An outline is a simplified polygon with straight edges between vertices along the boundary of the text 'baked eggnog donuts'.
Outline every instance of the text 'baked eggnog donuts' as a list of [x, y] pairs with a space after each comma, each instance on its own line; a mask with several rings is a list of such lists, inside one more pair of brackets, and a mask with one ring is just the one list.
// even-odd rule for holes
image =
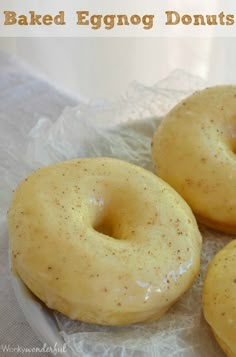
[[236, 233], [236, 106], [236, 86], [217, 86], [194, 93], [171, 110], [161, 124], [154, 136], [152, 154], [154, 164], [158, 175], [171, 185], [187, 201], [199, 220], [214, 228], [227, 232]]
[[49, 307], [58, 310], [71, 318], [98, 324], [121, 325], [159, 318], [190, 286], [199, 270], [201, 243], [201, 237], [194, 217], [190, 209], [184, 201], [171, 187], [151, 173], [130, 163], [108, 158], [95, 158], [69, 161], [38, 170], [19, 185], [13, 197], [8, 214], [9, 235], [12, 259], [14, 269], [31, 291]]
[[210, 264], [204, 284], [203, 299], [203, 308], [205, 317], [212, 329], [216, 339], [222, 348], [229, 357], [236, 357], [236, 268], [236, 239], [225, 246], [214, 258]]

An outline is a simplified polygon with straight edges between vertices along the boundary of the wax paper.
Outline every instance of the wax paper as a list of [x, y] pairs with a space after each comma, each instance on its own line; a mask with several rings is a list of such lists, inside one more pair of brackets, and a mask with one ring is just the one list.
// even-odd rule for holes
[[[132, 83], [126, 94], [117, 100], [113, 101], [102, 100], [90, 103], [80, 103], [77, 107], [66, 108], [55, 122], [46, 117], [40, 118], [34, 126], [29, 130], [23, 126], [20, 132], [12, 132], [11, 140], [4, 136], [4, 130], [8, 132], [10, 123], [6, 122], [1, 134], [1, 146], [0, 155], [7, 155], [8, 159], [0, 169], [0, 173], [4, 183], [3, 201], [2, 210], [8, 205], [11, 191], [24, 176], [33, 170], [46, 165], [72, 158], [93, 157], [105, 156], [118, 158], [128, 161], [152, 171], [151, 153], [150, 146], [153, 134], [166, 113], [180, 100], [196, 90], [206, 86], [205, 82], [182, 71], [176, 71], [168, 78], [151, 87], [146, 87], [138, 83]], [[214, 339], [209, 327], [203, 318], [201, 301], [202, 297], [202, 289], [207, 266], [213, 255], [227, 243], [232, 237], [217, 233], [200, 225], [204, 241], [202, 253], [201, 270], [192, 287], [171, 309], [168, 313], [159, 320], [148, 324], [138, 324], [121, 327], [108, 327], [93, 325], [71, 320], [57, 312], [49, 311], [55, 319], [60, 334], [66, 343], [68, 352], [73, 356], [119, 356], [194, 357], [219, 357], [223, 354]], [[14, 136], [21, 137], [20, 151], [14, 144]]]

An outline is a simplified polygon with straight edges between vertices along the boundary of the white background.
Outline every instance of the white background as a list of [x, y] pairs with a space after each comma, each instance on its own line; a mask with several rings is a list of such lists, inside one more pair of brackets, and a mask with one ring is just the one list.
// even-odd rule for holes
[[[128, 84], [135, 80], [149, 86], [154, 84], [177, 68], [182, 69], [205, 79], [211, 84], [236, 83], [236, 25], [230, 26], [196, 26], [171, 26], [172, 36], [167, 37], [168, 32], [164, 25], [157, 25], [153, 34], [160, 37], [151, 37], [151, 30], [141, 31], [147, 38], [135, 37], [105, 37], [43, 38], [33, 37], [25, 38], [19, 37], [22, 31], [28, 36], [45, 31], [39, 26], [23, 26], [18, 27], [2, 26], [2, 16], [0, 16], [0, 47], [19, 56], [35, 70], [42, 73], [46, 78], [67, 91], [90, 99], [99, 98], [113, 98], [126, 92]], [[136, 0], [135, 4], [127, 0], [114, 1], [98, 0], [84, 0], [80, 2], [76, 0], [30, 0], [1, 0], [0, 15], [4, 10], [15, 10], [19, 13], [24, 13], [27, 9], [38, 10], [42, 13], [52, 13], [62, 9], [68, 14], [77, 10], [93, 9], [95, 13], [127, 13], [149, 14], [155, 13], [159, 16], [166, 10], [178, 10], [181, 14], [188, 13], [198, 13], [218, 14], [223, 10], [225, 14], [234, 13], [236, 23], [236, 6], [235, 1], [213, 0]], [[12, 32], [15, 37], [3, 38], [5, 30]], [[106, 35], [113, 36], [114, 31], [105, 31]], [[233, 37], [221, 37], [228, 34], [230, 30]], [[124, 32], [121, 28], [118, 34], [125, 36]], [[218, 34], [220, 38], [213, 37], [214, 31]], [[99, 32], [92, 30], [93, 34], [99, 36]], [[202, 37], [196, 37], [197, 29]], [[69, 26], [66, 26], [63, 30], [65, 34]], [[193, 33], [195, 37], [187, 37]], [[75, 36], [75, 29], [71, 32]]]
[[126, 92], [128, 84], [135, 80], [149, 86], [154, 84], [178, 67], [205, 79], [211, 84], [236, 83], [236, 38], [181, 38], [16, 38], [0, 38], [0, 48], [4, 49], [19, 56], [31, 65], [33, 69], [40, 72], [57, 86], [70, 92], [90, 99], [103, 98], [113, 98]]

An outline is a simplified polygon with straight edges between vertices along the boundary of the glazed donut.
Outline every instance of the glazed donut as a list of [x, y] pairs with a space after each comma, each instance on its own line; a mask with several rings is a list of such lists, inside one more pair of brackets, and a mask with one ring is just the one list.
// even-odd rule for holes
[[154, 135], [153, 141], [152, 156], [155, 168], [158, 175], [172, 186], [185, 199], [192, 209], [198, 220], [213, 228], [229, 233], [236, 233], [236, 160], [235, 156], [236, 146], [236, 86], [216, 86], [195, 93], [174, 107], [167, 115]]
[[13, 266], [15, 271], [31, 291], [49, 307], [59, 311], [71, 318], [90, 323], [109, 325], [121, 325], [159, 318], [191, 285], [199, 269], [201, 238], [195, 219], [190, 209], [181, 197], [170, 187], [155, 175], [141, 168], [119, 160], [107, 158], [92, 158], [64, 162], [38, 170], [29, 177], [17, 188], [10, 206], [8, 216], [9, 235]]
[[209, 266], [204, 284], [203, 297], [203, 309], [205, 318], [211, 327], [216, 339], [226, 354], [230, 357], [236, 357], [236, 272], [235, 268], [236, 264], [236, 240], [234, 240], [226, 245], [213, 259]]

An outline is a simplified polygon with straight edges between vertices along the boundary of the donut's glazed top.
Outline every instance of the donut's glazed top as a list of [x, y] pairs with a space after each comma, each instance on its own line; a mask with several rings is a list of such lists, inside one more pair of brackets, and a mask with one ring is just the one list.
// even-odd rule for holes
[[189, 204], [200, 220], [216, 228], [231, 232], [236, 232], [236, 106], [236, 86], [217, 86], [197, 92], [176, 106], [165, 118], [154, 136], [152, 153], [154, 162], [158, 175], [174, 187]]
[[210, 265], [204, 285], [203, 298], [203, 302], [204, 314], [206, 319], [212, 328], [217, 339], [227, 354], [229, 356], [236, 357], [236, 268], [236, 240], [231, 242], [215, 256]]
[[84, 321], [108, 324], [121, 324], [145, 320], [155, 315], [159, 316], [188, 288], [199, 269], [199, 260], [201, 244], [201, 237], [190, 209], [180, 196], [164, 182], [148, 171], [130, 164], [117, 160], [105, 158], [68, 161], [39, 170], [25, 180], [15, 192], [8, 214], [9, 235], [13, 262], [16, 271], [31, 290], [50, 307], [58, 310], [73, 318], [77, 318]]

